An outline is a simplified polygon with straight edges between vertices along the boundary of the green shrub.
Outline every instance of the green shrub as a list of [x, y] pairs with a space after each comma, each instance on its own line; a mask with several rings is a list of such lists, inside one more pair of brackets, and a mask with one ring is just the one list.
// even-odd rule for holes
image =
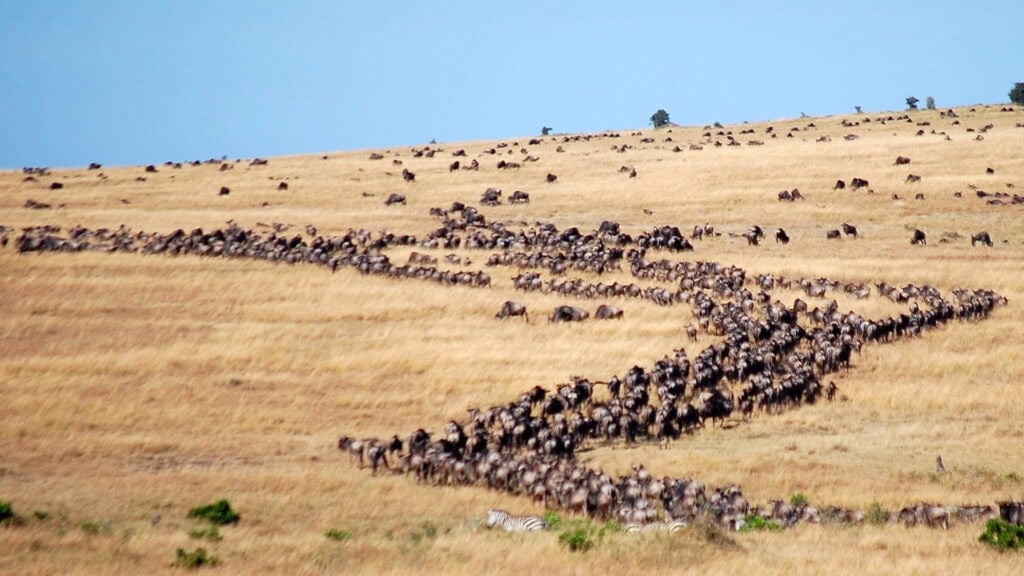
[[804, 494], [800, 493], [794, 493], [791, 497], [789, 502], [791, 506], [796, 507], [804, 506], [809, 503], [808, 499]]
[[48, 519], [50, 515], [47, 511], [38, 510], [33, 513], [33, 515], [36, 519], [40, 521], [44, 521]]
[[196, 529], [189, 532], [189, 537], [196, 539], [206, 539], [215, 542], [221, 540], [222, 537], [217, 526], [215, 525], [208, 526], [210, 527]]
[[670, 122], [670, 117], [668, 112], [663, 109], [659, 109], [649, 118], [654, 127], [657, 128], [665, 125]]
[[437, 527], [430, 522], [424, 522], [421, 526], [420, 531], [410, 533], [410, 537], [414, 543], [419, 543], [425, 540], [431, 540], [435, 538], [437, 534]]
[[777, 521], [765, 518], [758, 515], [749, 515], [744, 518], [744, 523], [739, 527], [739, 532], [746, 533], [757, 531], [762, 531], [766, 530], [771, 531], [779, 531], [782, 527]]
[[14, 521], [15, 515], [11, 503], [6, 501], [0, 501], [0, 524], [8, 524]]
[[985, 530], [979, 537], [979, 541], [1002, 551], [1014, 550], [1024, 548], [1024, 526], [1019, 526], [997, 519], [988, 519]]
[[79, 523], [80, 529], [87, 534], [92, 535], [97, 535], [109, 531], [110, 528], [109, 521], [105, 520], [101, 522], [86, 520]]
[[331, 540], [340, 541], [344, 541], [351, 540], [354, 536], [352, 532], [348, 530], [336, 528], [331, 528], [326, 531], [325, 536]]
[[559, 536], [559, 543], [574, 552], [587, 552], [594, 544], [591, 534], [591, 530], [586, 527], [577, 527], [562, 532]]
[[205, 565], [212, 566], [219, 563], [219, 558], [208, 554], [205, 548], [201, 547], [192, 552], [186, 552], [183, 548], [178, 548], [176, 552], [176, 559], [172, 566], [192, 570], [197, 569]]
[[555, 530], [559, 529], [562, 525], [562, 520], [561, 516], [557, 513], [553, 511], [548, 511], [544, 514], [543, 518], [547, 525], [549, 529]]
[[880, 505], [878, 502], [873, 502], [867, 509], [865, 512], [865, 518], [868, 523], [877, 526], [882, 526], [888, 523], [891, 517], [891, 513]]
[[188, 517], [205, 519], [216, 525], [236, 524], [240, 519], [239, 514], [232, 510], [230, 504], [225, 498], [212, 504], [207, 505], [194, 508], [189, 511]]

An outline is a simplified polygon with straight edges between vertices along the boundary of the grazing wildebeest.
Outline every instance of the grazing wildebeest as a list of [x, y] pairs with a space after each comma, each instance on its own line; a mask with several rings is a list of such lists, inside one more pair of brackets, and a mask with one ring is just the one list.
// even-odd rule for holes
[[794, 188], [790, 193], [792, 200], [803, 200], [804, 198], [802, 194], [798, 188]]
[[826, 232], [827, 239], [841, 239], [841, 234], [840, 230], [836, 229], [831, 229]]
[[790, 240], [789, 236], [783, 228], [778, 228], [775, 235], [776, 241], [778, 243], [787, 244]]
[[989, 234], [987, 231], [982, 231], [972, 235], [971, 240], [972, 246], [975, 246], [976, 244], [981, 243], [991, 247], [993, 243]]
[[518, 316], [522, 316], [529, 324], [529, 318], [526, 306], [518, 302], [510, 301], [505, 301], [500, 310], [496, 315], [496, 319], [503, 319]]
[[61, 189], [64, 187], [63, 183], [59, 182], [52, 182], [49, 187], [52, 190], [56, 190]]
[[921, 176], [913, 174], [908, 174], [907, 178], [906, 178], [905, 182], [909, 183], [913, 183], [920, 182], [921, 180]]
[[843, 223], [841, 226], [843, 231], [847, 236], [851, 236], [857, 239], [858, 235], [858, 231], [856, 227], [847, 223]]
[[520, 190], [516, 190], [509, 198], [509, 201], [511, 204], [528, 203], [530, 202], [529, 194]]
[[230, 194], [230, 190], [227, 186], [222, 186], [219, 191], [219, 195], [228, 195]]
[[481, 204], [489, 206], [501, 205], [501, 200], [502, 190], [495, 188], [488, 188], [482, 195], [481, 200]]
[[385, 202], [386, 206], [399, 203], [404, 205], [406, 202], [406, 198], [403, 194], [393, 193], [388, 196]]
[[851, 181], [851, 188], [855, 190], [860, 188], [869, 186], [869, 181], [865, 179], [857, 178], [853, 178]]
[[919, 200], [921, 201], [925, 200], [925, 197], [923, 193], [919, 193], [915, 194], [915, 200]]
[[846, 188], [846, 182], [840, 179], [836, 181], [836, 182], [833, 189], [836, 190], [841, 190]]
[[557, 175], [556, 175], [552, 173], [548, 173], [546, 177], [546, 181], [549, 183], [554, 183], [557, 179]]
[[589, 318], [589, 312], [580, 308], [566, 305], [560, 305], [555, 308], [552, 314], [549, 318], [549, 322], [578, 322], [583, 321]]
[[289, 186], [287, 182], [281, 181], [283, 182], [280, 182], [277, 188], [277, 189], [282, 191], [287, 190], [288, 190]]
[[456, 160], [455, 161], [451, 163], [449, 167], [449, 171], [456, 171], [460, 169], [460, 161]]
[[910, 163], [911, 159], [907, 157], [899, 156], [898, 156], [895, 161], [895, 165], [905, 165]]
[[1001, 501], [997, 502], [1000, 518], [1009, 524], [1024, 525], [1024, 502]]
[[372, 160], [379, 160], [384, 158], [385, 157], [381, 154], [375, 152], [370, 154], [369, 159]]
[[601, 304], [597, 309], [595, 313], [595, 319], [619, 319], [623, 318], [623, 311], [616, 307]]
[[407, 169], [408, 168], [403, 168], [402, 174], [403, 178], [406, 182], [410, 182], [415, 180], [415, 174]]
[[157, 171], [156, 167], [153, 165], [147, 165], [145, 168], [145, 172], [150, 173], [156, 173]]
[[926, 245], [926, 234], [919, 229], [915, 229], [911, 242], [912, 245]]
[[783, 190], [778, 193], [778, 201], [792, 201], [793, 199], [791, 194], [788, 190]]

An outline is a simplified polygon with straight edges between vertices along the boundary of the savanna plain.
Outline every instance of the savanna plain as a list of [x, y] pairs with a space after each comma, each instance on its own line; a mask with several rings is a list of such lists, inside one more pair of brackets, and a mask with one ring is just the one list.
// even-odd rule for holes
[[[234, 158], [190, 165], [187, 159], [154, 159], [155, 172], [142, 167], [56, 168], [30, 182], [20, 170], [0, 171], [0, 220], [10, 241], [0, 252], [0, 498], [10, 503], [23, 522], [0, 529], [0, 573], [25, 575], [175, 573], [175, 550], [205, 547], [221, 561], [209, 573], [352, 574], [419, 573], [1024, 574], [1024, 555], [996, 552], [977, 542], [983, 524], [955, 522], [946, 530], [898, 524], [801, 525], [791, 530], [742, 534], [688, 528], [676, 533], [609, 534], [584, 554], [560, 546], [557, 533], [511, 534], [483, 527], [488, 507], [543, 515], [530, 499], [476, 487], [438, 487], [393, 472], [370, 475], [337, 450], [338, 436], [403, 438], [420, 426], [438, 436], [449, 419], [466, 420], [468, 409], [510, 402], [537, 384], [550, 390], [575, 375], [601, 382], [685, 347], [692, 357], [717, 340], [707, 332], [688, 343], [684, 327], [695, 321], [689, 305], [658, 306], [646, 299], [594, 299], [513, 290], [514, 267], [484, 265], [493, 250], [390, 247], [384, 252], [399, 264], [414, 250], [438, 257], [445, 268], [487, 271], [491, 287], [458, 286], [361, 274], [358, 270], [237, 258], [86, 252], [18, 253], [13, 244], [22, 227], [46, 225], [158, 232], [226, 227], [228, 220], [267, 236], [275, 223], [289, 226], [283, 235], [340, 234], [351, 228], [424, 236], [440, 224], [428, 211], [458, 201], [477, 206], [488, 221], [523, 230], [545, 223], [591, 231], [609, 219], [634, 236], [657, 226], [712, 226], [722, 235], [695, 241], [693, 253], [649, 252], [647, 257], [710, 261], [788, 277], [936, 287], [949, 299], [954, 288], [990, 288], [1009, 300], [984, 320], [950, 323], [915, 338], [865, 346], [848, 370], [829, 375], [839, 388], [837, 399], [697, 430], [668, 445], [591, 442], [577, 458], [616, 477], [642, 463], [654, 476], [694, 477], [710, 486], [736, 483], [753, 504], [802, 493], [815, 506], [898, 509], [922, 501], [953, 505], [1024, 499], [1024, 206], [1010, 200], [1024, 188], [1024, 109], [982, 105], [938, 111], [891, 112], [580, 135], [525, 136], [498, 142], [443, 143], [269, 158], [265, 164]], [[242, 517], [214, 542], [191, 539], [189, 509], [224, 498]], [[622, 320], [550, 324], [545, 318], [559, 303], [594, 308], [602, 302], [623, 308]], [[883, 318], [906, 310], [873, 292], [867, 300], [829, 293], [841, 309]], [[489, 187], [529, 192], [530, 203], [479, 206], [480, 195]], [[494, 319], [503, 300], [525, 303], [533, 321]], [[633, 281], [627, 265], [612, 273], [568, 272], [589, 281]], [[758, 247], [739, 236], [756, 223], [769, 234]], [[858, 226], [859, 238], [825, 239], [844, 222]], [[837, 180], [868, 179], [869, 189], [833, 189]], [[993, 246], [971, 246], [971, 234], [988, 230]], [[454, 159], [479, 161], [479, 170], [449, 170]], [[777, 192], [796, 188], [805, 199], [780, 202]], [[770, 237], [781, 226], [793, 240], [784, 246]], [[928, 233], [927, 245], [910, 245], [915, 228]], [[779, 290], [774, 296], [789, 304], [803, 292]], [[391, 193], [406, 195], [406, 204], [384, 204]], [[331, 528], [352, 536], [341, 541], [324, 536]], [[499, 160], [522, 163], [519, 169], [496, 169]], [[28, 198], [52, 207], [26, 209]], [[445, 264], [449, 252], [464, 263]], [[935, 471], [940, 453], [947, 472]]]

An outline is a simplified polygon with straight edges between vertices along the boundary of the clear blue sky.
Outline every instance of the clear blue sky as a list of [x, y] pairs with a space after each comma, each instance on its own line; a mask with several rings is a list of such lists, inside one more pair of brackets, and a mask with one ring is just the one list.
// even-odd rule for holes
[[547, 125], [562, 133], [642, 128], [656, 109], [666, 108], [674, 122], [689, 125], [852, 112], [854, 104], [868, 111], [901, 109], [907, 96], [934, 97], [939, 107], [1006, 102], [1013, 82], [1024, 81], [1024, 3], [1019, 0], [955, 2], [825, 1], [756, 2], [752, 1], [443, 1], [233, 2], [116, 1], [86, 2], [1, 0], [0, 13], [0, 167], [145, 164], [217, 157], [251, 157], [532, 135]]

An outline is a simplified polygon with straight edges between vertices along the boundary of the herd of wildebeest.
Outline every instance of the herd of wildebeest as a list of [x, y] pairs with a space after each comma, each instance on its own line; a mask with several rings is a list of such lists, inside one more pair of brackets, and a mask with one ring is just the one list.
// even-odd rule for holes
[[[845, 282], [824, 278], [793, 278], [770, 274], [749, 275], [745, 269], [713, 262], [677, 258], [700, 242], [723, 236], [711, 224], [697, 225], [687, 237], [678, 226], [663, 225], [630, 236], [612, 219], [589, 231], [538, 222], [533, 227], [516, 226], [488, 218], [480, 209], [460, 201], [428, 211], [440, 224], [424, 236], [352, 229], [337, 235], [322, 235], [312, 226], [291, 234], [289, 225], [258, 223], [253, 230], [231, 221], [223, 229], [162, 232], [47, 226], [24, 227], [13, 243], [19, 253], [92, 251], [261, 259], [290, 264], [310, 264], [394, 278], [408, 278], [492, 290], [491, 272], [465, 269], [473, 263], [453, 250], [488, 251], [485, 267], [515, 269], [511, 278], [514, 291], [547, 293], [574, 299], [574, 303], [557, 305], [547, 316], [550, 323], [622, 319], [627, 303], [640, 300], [660, 306], [688, 306], [695, 321], [679, 328], [690, 344], [699, 343], [701, 333], [716, 341], [697, 352], [679, 346], [648, 366], [635, 365], [596, 381], [577, 375], [548, 389], [537, 383], [505, 402], [468, 409], [466, 418], [449, 421], [441, 430], [420, 429], [388, 439], [341, 436], [337, 447], [372, 473], [403, 473], [422, 483], [484, 487], [530, 498], [539, 506], [640, 527], [704, 521], [737, 530], [750, 514], [773, 518], [786, 527], [802, 522], [861, 522], [864, 511], [771, 501], [765, 506], [750, 506], [737, 485], [710, 487], [693, 478], [656, 477], [640, 465], [619, 478], [587, 466], [577, 455], [586, 448], [656, 442], [666, 446], [707, 426], [734, 426], [748, 420], [835, 398], [839, 388], [828, 376], [848, 369], [865, 346], [903, 341], [949, 323], [982, 321], [1008, 300], [990, 289], [957, 288], [947, 295], [928, 285], [893, 286], [885, 282]], [[997, 506], [917, 503], [900, 510], [894, 520], [935, 527], [997, 516], [1018, 524], [1024, 522], [1024, 503], [1007, 501]], [[878, 296], [904, 308], [900, 314], [873, 319], [839, 307], [837, 292], [860, 299]], [[514, 299], [495, 304], [497, 321], [520, 317], [530, 323], [527, 307]], [[728, 235], [756, 246], [766, 233], [756, 225]], [[386, 252], [396, 246], [415, 247], [405, 263], [393, 263]], [[484, 191], [479, 204], [490, 207], [501, 204], [502, 190], [491, 187]], [[731, 133], [707, 131], [695, 150], [724, 136], [731, 145], [740, 145]], [[858, 237], [857, 227], [845, 222], [825, 238]], [[628, 270], [633, 282], [604, 281], [602, 275]], [[451, 163], [450, 170], [479, 170], [477, 159]], [[796, 189], [779, 192], [779, 201], [800, 201], [805, 195]], [[774, 292], [799, 289], [804, 295], [786, 304]], [[983, 230], [972, 235], [972, 244], [994, 245], [990, 235]], [[508, 201], [528, 204], [530, 195], [517, 189]], [[850, 189], [869, 188], [868, 180], [853, 177]], [[405, 204], [404, 194], [389, 195], [386, 205]], [[497, 169], [514, 170], [522, 164], [502, 159]], [[924, 245], [926, 233], [916, 229], [910, 242]], [[789, 243], [789, 234], [779, 227], [775, 241]], [[15, 231], [0, 226], [3, 246]], [[413, 149], [414, 155], [435, 155], [439, 149]], [[402, 179], [414, 183], [416, 175], [403, 167]], [[580, 137], [561, 137], [559, 150]], [[538, 161], [523, 146], [524, 162]], [[620, 171], [636, 177], [636, 169], [625, 165]], [[899, 155], [896, 165], [910, 164], [911, 159]], [[502, 144], [483, 153], [501, 155]], [[30, 199], [25, 207], [38, 209], [41, 203]], [[440, 258], [429, 253], [435, 250], [450, 252]], [[28, 177], [48, 175], [37, 168]], [[1023, 203], [1016, 194], [1007, 204]], [[890, 117], [877, 122], [910, 120]]]

